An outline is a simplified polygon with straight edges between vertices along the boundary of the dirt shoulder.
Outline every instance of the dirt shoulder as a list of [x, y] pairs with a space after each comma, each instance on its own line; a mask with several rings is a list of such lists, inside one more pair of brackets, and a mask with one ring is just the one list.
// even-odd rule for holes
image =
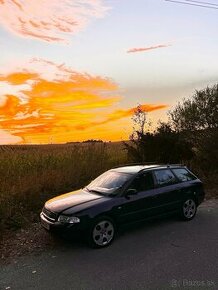
[[41, 226], [40, 223], [35, 223], [28, 226], [27, 228], [14, 231], [9, 231], [5, 232], [3, 237], [0, 242], [0, 263], [6, 263], [15, 260], [19, 257], [24, 255], [41, 253], [40, 252], [48, 248], [52, 248], [59, 242], [53, 236], [48, 234]]

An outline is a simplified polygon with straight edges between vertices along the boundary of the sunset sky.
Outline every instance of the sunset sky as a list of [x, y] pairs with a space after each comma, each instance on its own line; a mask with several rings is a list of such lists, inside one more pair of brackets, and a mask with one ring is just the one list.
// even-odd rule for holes
[[[159, 119], [166, 120], [168, 110], [185, 97], [190, 97], [196, 89], [200, 89], [217, 82], [218, 70], [218, 42], [217, 38], [218, 10], [176, 3], [163, 0], [28, 0], [0, 0], [0, 47], [1, 51], [0, 64], [0, 144], [8, 144], [59, 143], [92, 139], [113, 140], [126, 140], [131, 132], [131, 117], [138, 104], [142, 105], [155, 126]], [[193, 4], [195, 1], [184, 1]], [[213, 2], [218, 5], [218, 0]]]

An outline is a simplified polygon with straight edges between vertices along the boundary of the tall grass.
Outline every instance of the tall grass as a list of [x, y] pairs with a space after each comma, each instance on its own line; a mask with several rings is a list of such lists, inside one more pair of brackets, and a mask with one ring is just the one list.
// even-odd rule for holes
[[70, 191], [82, 187], [98, 175], [113, 166], [127, 162], [127, 156], [120, 143], [92, 143], [94, 144], [60, 145], [0, 146], [0, 229], [21, 227], [30, 222], [38, 220], [38, 215], [42, 206], [46, 200], [58, 194]]
[[[127, 163], [127, 152], [123, 150], [123, 146], [121, 142], [116, 142], [112, 143], [97, 143], [56, 145], [0, 146], [0, 233], [5, 229], [10, 229], [22, 227], [29, 223], [38, 221], [40, 211], [45, 201], [53, 196], [80, 188], [86, 185], [93, 179], [101, 173], [114, 166]], [[206, 188], [212, 189], [213, 196], [217, 196], [217, 174], [207, 176], [196, 163], [192, 162], [188, 166], [205, 182]]]

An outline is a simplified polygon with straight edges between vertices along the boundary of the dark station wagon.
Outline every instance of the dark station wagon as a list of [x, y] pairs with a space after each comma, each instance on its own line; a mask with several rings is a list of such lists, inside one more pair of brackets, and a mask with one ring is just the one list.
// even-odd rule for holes
[[194, 218], [198, 206], [204, 199], [205, 194], [202, 183], [187, 167], [179, 165], [126, 165], [128, 166], [118, 167], [107, 171], [92, 181], [89, 185], [82, 189], [58, 196], [46, 202], [40, 216], [42, 226], [49, 231], [58, 230], [72, 233], [77, 232], [81, 232], [86, 234], [91, 245], [100, 248], [108, 245], [113, 241], [117, 228], [121, 225], [145, 220], [149, 218], [159, 216], [170, 213], [178, 213], [182, 219], [189, 221]]

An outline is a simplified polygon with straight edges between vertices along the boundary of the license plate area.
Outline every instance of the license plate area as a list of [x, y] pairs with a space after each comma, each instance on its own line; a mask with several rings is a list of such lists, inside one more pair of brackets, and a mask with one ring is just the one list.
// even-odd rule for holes
[[47, 230], [50, 230], [50, 226], [47, 222], [42, 219], [41, 218], [41, 223], [43, 227]]

